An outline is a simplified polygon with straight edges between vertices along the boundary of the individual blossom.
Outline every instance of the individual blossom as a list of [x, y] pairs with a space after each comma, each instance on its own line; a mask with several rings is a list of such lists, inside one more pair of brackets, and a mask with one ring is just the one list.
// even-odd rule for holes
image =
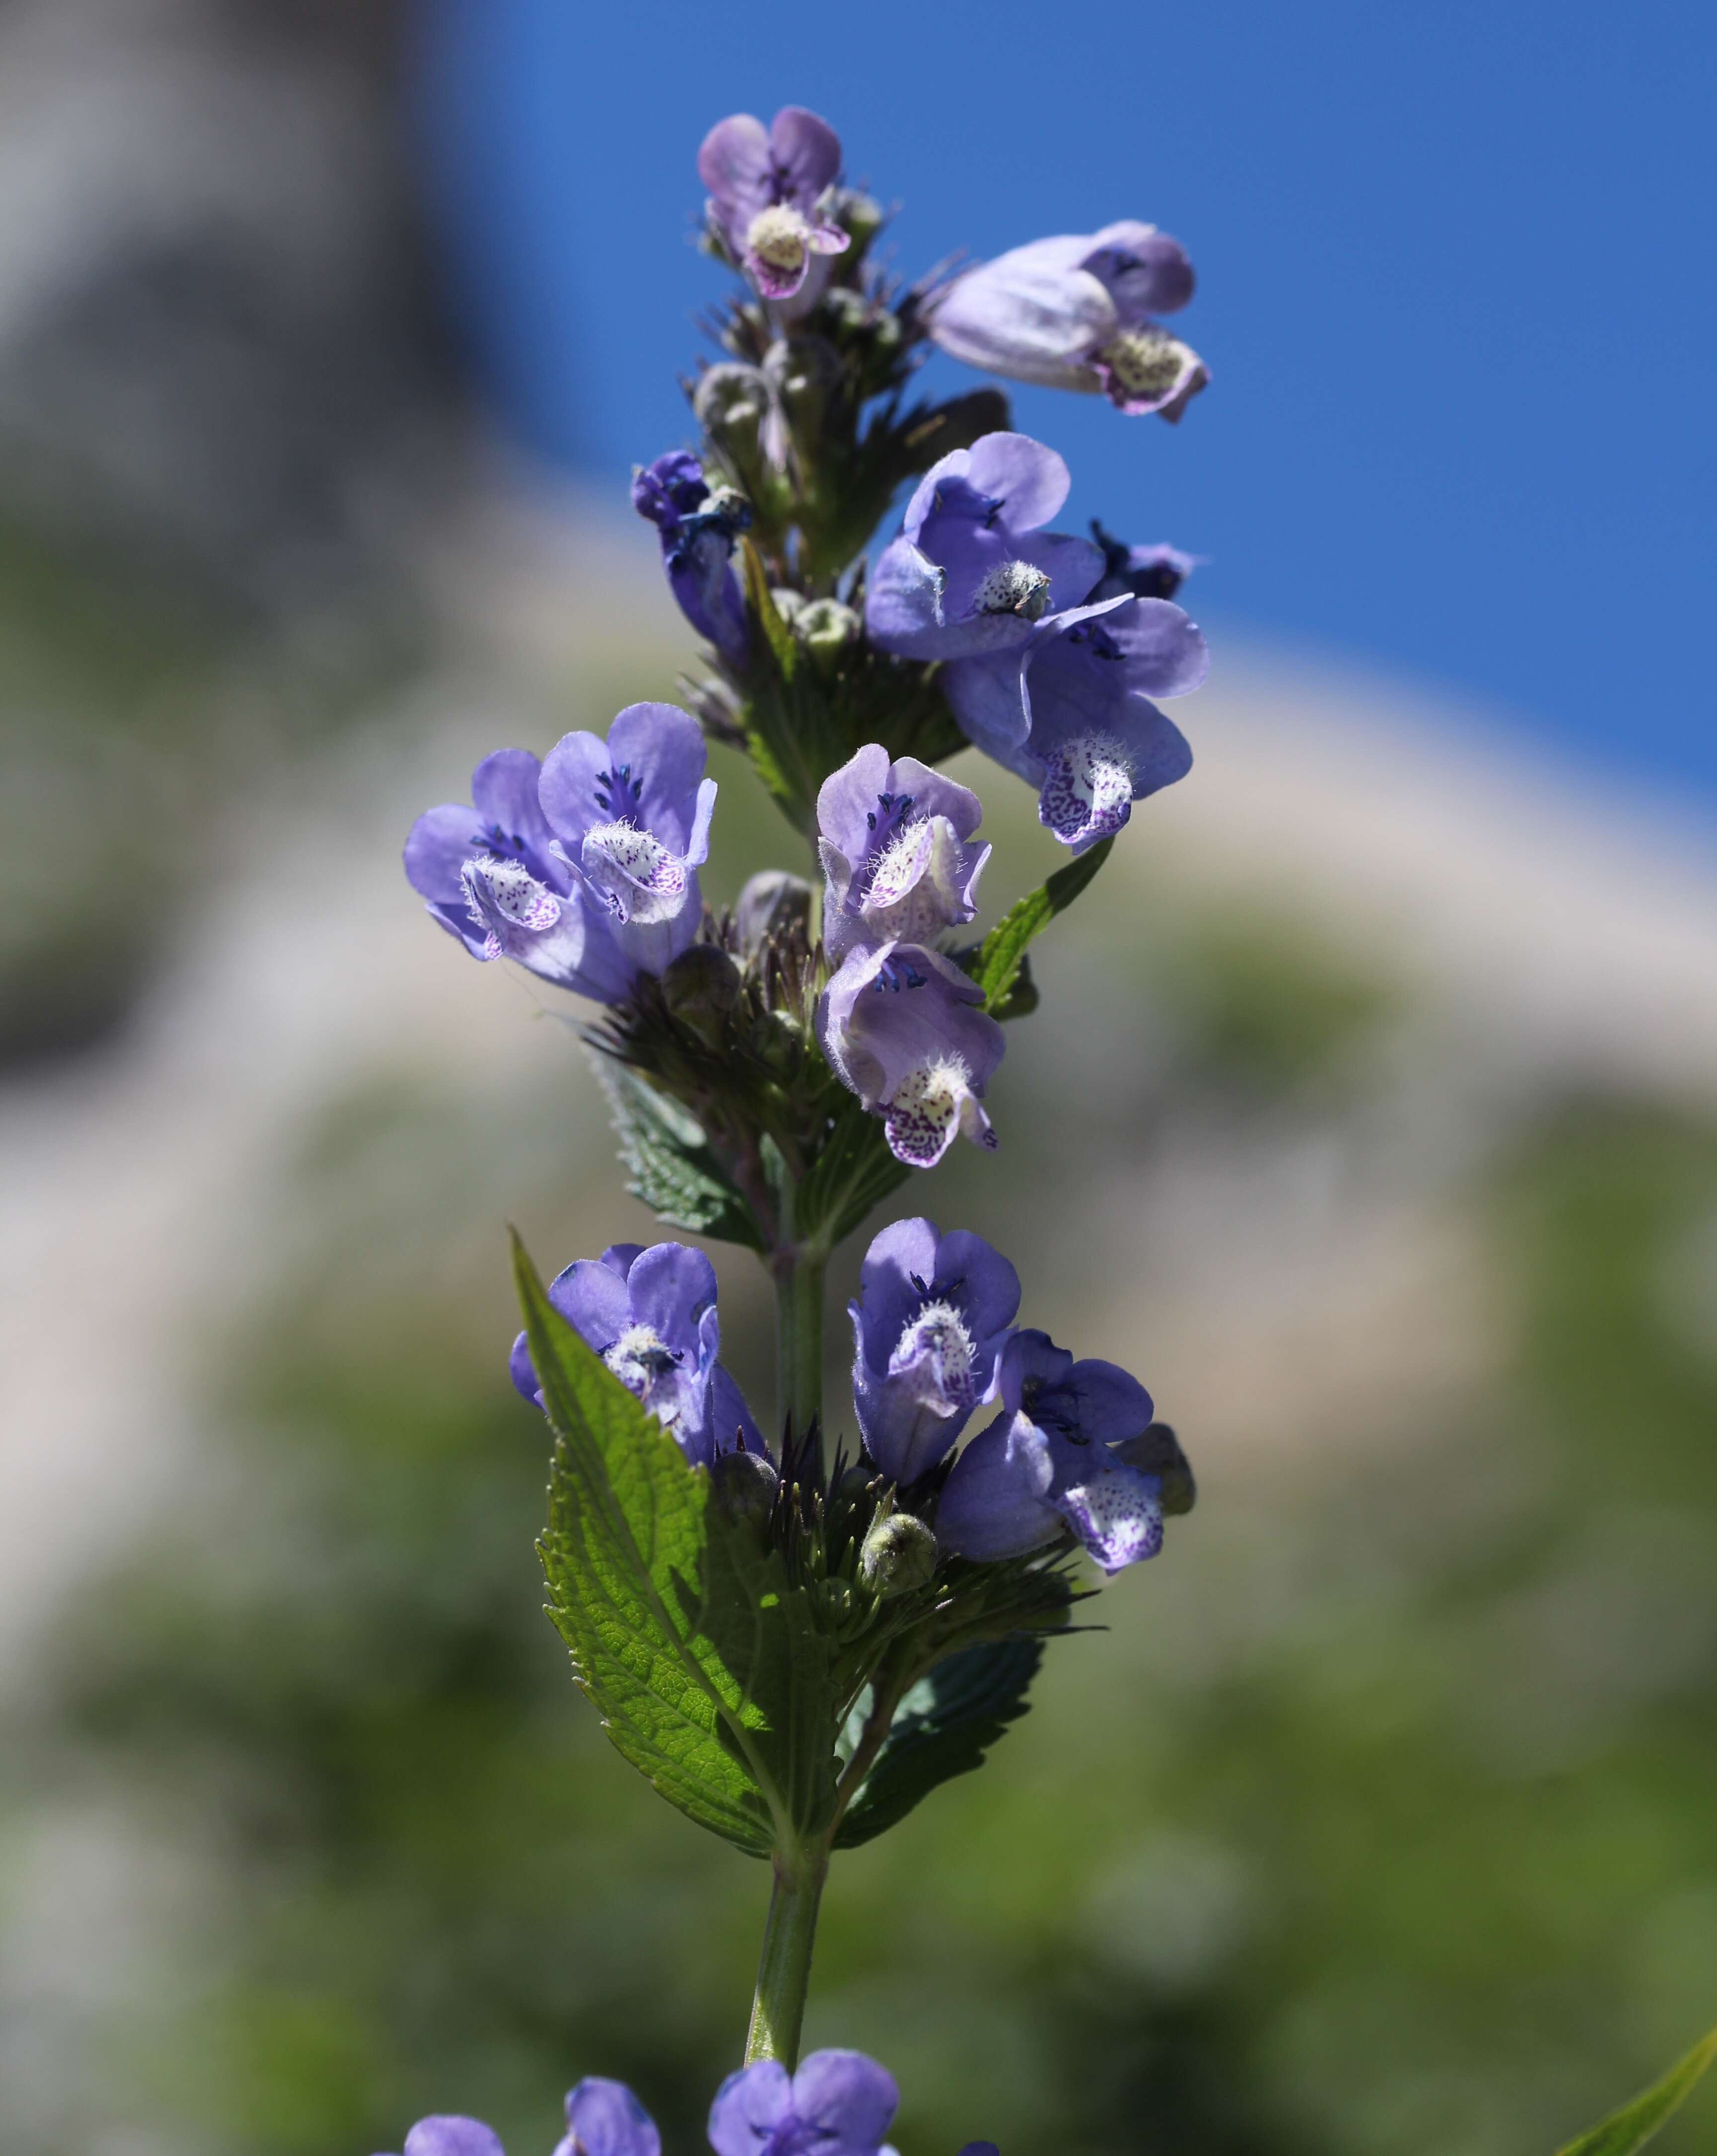
[[568, 2132], [557, 2146], [553, 2156], [661, 2156], [661, 2133], [641, 2103], [625, 2083], [603, 2077], [588, 2076], [569, 2092], [564, 2102]]
[[945, 455], [924, 475], [907, 505], [900, 534], [882, 551], [868, 585], [865, 618], [872, 642], [897, 656], [943, 660], [1016, 647], [1027, 639], [1036, 621], [1083, 602], [1104, 569], [1102, 551], [1086, 540], [1041, 529], [1066, 501], [1071, 481], [1067, 465], [1053, 450], [1025, 435], [998, 431]]
[[751, 114], [733, 115], [711, 128], [698, 151], [698, 173], [708, 192], [707, 216], [732, 256], [768, 301], [789, 303], [805, 293], [815, 258], [846, 251], [850, 236], [825, 214], [824, 198], [840, 171], [840, 139], [822, 119], [801, 107], [786, 106], [777, 112], [768, 130]]
[[[564, 2102], [568, 2130], [556, 2147], [553, 2156], [661, 2156], [659, 2130], [631, 2091], [624, 2083], [599, 2077], [587, 2077], [568, 2093]], [[477, 2119], [445, 2114], [422, 2118], [409, 2131], [404, 2143], [403, 2156], [504, 2156], [501, 2142], [491, 2128]]]
[[1130, 547], [1107, 532], [1098, 521], [1092, 521], [1092, 536], [1103, 552], [1105, 565], [1103, 577], [1087, 597], [1090, 603], [1124, 595], [1171, 600], [1203, 557], [1190, 555], [1166, 543]]
[[983, 814], [977, 795], [912, 757], [891, 762], [885, 747], [871, 742], [825, 781], [818, 794], [819, 850], [827, 882], [822, 933], [830, 958], [839, 961], [858, 942], [928, 943], [940, 930], [969, 921], [976, 911], [975, 889], [991, 848], [969, 844]]
[[675, 450], [634, 471], [630, 494], [635, 511], [658, 529], [663, 565], [676, 603], [691, 625], [728, 659], [743, 662], [748, 640], [744, 607], [732, 557], [737, 537], [750, 523], [750, 505], [730, 487], [711, 488], [698, 458], [688, 452]]
[[403, 854], [406, 875], [434, 920], [481, 960], [510, 958], [547, 982], [604, 1003], [617, 1001], [625, 994], [636, 969], [611, 934], [609, 911], [579, 887], [558, 852], [539, 801], [540, 761], [528, 752], [507, 748], [484, 758], [472, 775], [472, 805], [446, 803], [426, 811], [413, 825]]
[[403, 2145], [403, 2156], [504, 2156], [501, 2142], [491, 2128], [483, 2123], [463, 2115], [430, 2115], [417, 2121], [406, 2134]]
[[1039, 820], [1077, 853], [1124, 827], [1134, 803], [1185, 775], [1193, 759], [1185, 738], [1150, 697], [1179, 696], [1199, 687], [1208, 669], [1205, 638], [1184, 611], [1170, 602], [1123, 595], [1046, 618], [1018, 650], [957, 661], [943, 670], [943, 688], [962, 727], [975, 745], [1040, 789]]
[[717, 788], [705, 775], [706, 745], [696, 721], [676, 706], [645, 701], [619, 712], [605, 740], [589, 732], [568, 732], [551, 751], [542, 767], [538, 798], [556, 849], [609, 919], [611, 935], [635, 968], [655, 974], [695, 939], [702, 913], [696, 870], [707, 858], [709, 824]]
[[868, 1111], [882, 1116], [889, 1148], [907, 1165], [929, 1168], [939, 1161], [958, 1135], [990, 1148], [997, 1143], [980, 1097], [1005, 1048], [1001, 1026], [982, 1011], [983, 991], [949, 960], [923, 946], [890, 942], [851, 950], [820, 998], [815, 1016], [818, 1040], [835, 1073]]
[[[1021, 1330], [1013, 1334], [1001, 1358], [999, 1385], [1004, 1410], [959, 1456], [938, 1499], [934, 1524], [939, 1539], [955, 1554], [984, 1561], [1020, 1555], [1069, 1531], [1108, 1573], [1155, 1554], [1161, 1545], [1164, 1460], [1152, 1437], [1151, 1399], [1137, 1380], [1108, 1361], [1076, 1359], [1040, 1331]], [[1154, 1464], [1141, 1467], [1128, 1455], [1137, 1452]]]
[[1052, 236], [1016, 249], [961, 275], [935, 302], [929, 325], [932, 337], [949, 355], [990, 372], [1033, 383], [1106, 393], [1123, 412], [1178, 419], [1210, 377], [1198, 355], [1153, 318], [1184, 307], [1194, 290], [1194, 272], [1180, 244], [1149, 224], [1122, 220], [1092, 234]]
[[853, 1385], [856, 1411], [869, 1455], [897, 1484], [910, 1484], [946, 1455], [976, 1406], [995, 1396], [1000, 1358], [1020, 1304], [1020, 1283], [1013, 1265], [982, 1238], [962, 1230], [943, 1235], [931, 1219], [915, 1217], [891, 1224], [872, 1240], [862, 1265], [859, 1298], [848, 1306], [855, 1338]]
[[[597, 1261], [578, 1260], [558, 1275], [547, 1290], [552, 1305], [671, 1435], [693, 1466], [708, 1466], [718, 1455], [738, 1449], [762, 1453], [766, 1448], [739, 1389], [717, 1358], [720, 1339], [715, 1272], [707, 1255], [668, 1240], [647, 1247], [630, 1244], [610, 1246]], [[517, 1390], [539, 1408], [544, 1401], [526, 1336], [521, 1332], [512, 1348], [509, 1369]]]
[[827, 2048], [808, 2055], [792, 2074], [777, 2060], [758, 2060], [728, 2076], [714, 2098], [708, 2121], [708, 2139], [717, 2156], [878, 2156], [899, 2102], [896, 2082], [878, 2063], [856, 2051]]

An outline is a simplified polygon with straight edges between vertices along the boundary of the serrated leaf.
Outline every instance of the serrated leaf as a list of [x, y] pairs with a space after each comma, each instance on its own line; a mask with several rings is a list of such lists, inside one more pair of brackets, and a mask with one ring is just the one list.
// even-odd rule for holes
[[887, 1740], [844, 1816], [834, 1840], [837, 1847], [857, 1846], [897, 1823], [938, 1784], [981, 1766], [988, 1749], [1029, 1707], [1025, 1696], [1042, 1659], [1043, 1642], [1037, 1638], [990, 1642], [959, 1650], [938, 1663], [903, 1697]]
[[550, 1593], [550, 1614], [570, 1650], [578, 1681], [599, 1709], [611, 1741], [670, 1802], [714, 1832], [754, 1856], [793, 1847], [825, 1825], [832, 1810], [836, 1708], [828, 1638], [818, 1630], [810, 1595], [790, 1584], [779, 1553], [762, 1551], [751, 1527], [722, 1512], [707, 1471], [690, 1467], [673, 1440], [550, 1304], [536, 1270], [515, 1235], [515, 1270], [531, 1353], [555, 1438], [548, 1525], [539, 1547]]
[[1091, 882], [1113, 848], [1113, 838], [1106, 838], [1051, 875], [1042, 886], [1018, 901], [984, 939], [970, 966], [973, 978], [985, 992], [984, 1010], [997, 1015], [1007, 1004], [1021, 968], [1026, 947], [1056, 915], [1067, 908]]
[[665, 1224], [762, 1250], [765, 1243], [750, 1207], [722, 1172], [697, 1120], [678, 1103], [661, 1096], [633, 1071], [599, 1056], [595, 1065], [610, 1108], [623, 1164], [628, 1172], [627, 1188]]
[[1634, 2156], [1681, 2106], [1705, 2072], [1717, 2061], [1717, 2029], [1714, 2029], [1671, 2067], [1658, 2082], [1560, 2150], [1558, 2156]]

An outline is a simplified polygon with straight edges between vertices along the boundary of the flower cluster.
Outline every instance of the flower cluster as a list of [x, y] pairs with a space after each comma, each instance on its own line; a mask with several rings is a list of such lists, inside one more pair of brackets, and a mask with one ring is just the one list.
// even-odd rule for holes
[[[1038, 1002], [1026, 947], [1098, 874], [1139, 803], [1186, 773], [1192, 752], [1159, 704], [1200, 686], [1208, 654], [1178, 598], [1196, 560], [1175, 547], [1059, 530], [1072, 477], [1054, 449], [1014, 429], [1001, 388], [914, 403], [914, 377], [934, 347], [1001, 377], [1104, 393], [1119, 412], [1179, 419], [1208, 378], [1198, 356], [1161, 323], [1192, 297], [1192, 270], [1179, 243], [1136, 221], [1029, 244], [948, 278], [900, 288], [871, 259], [882, 210], [841, 181], [841, 143], [816, 114], [722, 119], [698, 150], [707, 249], [737, 279], [711, 326], [723, 349], [687, 387], [697, 437], [634, 470], [632, 507], [655, 531], [669, 593], [707, 649], [680, 706], [641, 702], [547, 750], [502, 749], [478, 764], [469, 802], [429, 808], [410, 830], [404, 867], [434, 919], [466, 947], [602, 1008], [589, 1023], [632, 1189], [662, 1224], [755, 1252], [776, 1294], [777, 1399], [758, 1414], [724, 1363], [714, 1265], [681, 1240], [617, 1243], [543, 1283], [522, 1251], [512, 1383], [553, 1422], [548, 1527], [540, 1548], [554, 1621], [614, 1743], [687, 1816], [772, 1866], [773, 1896], [745, 2068], [722, 2084], [708, 2119], [715, 2156], [887, 2156], [895, 2084], [861, 2053], [820, 2051], [794, 2071], [820, 1886], [832, 1853], [882, 1831], [938, 1781], [973, 1766], [1023, 1706], [1046, 1639], [1066, 1628], [1082, 1553], [1109, 1574], [1152, 1557], [1195, 1493], [1187, 1460], [1136, 1378], [1020, 1323], [1020, 1278], [990, 1242], [915, 1214], [873, 1232], [852, 1304], [851, 1419], [824, 1413], [824, 1276], [836, 1248], [961, 1138], [995, 1149], [989, 1106], [1011, 1023]], [[969, 745], [1029, 783], [1064, 864], [984, 934], [974, 927], [990, 852], [979, 795], [941, 767]], [[743, 754], [811, 855], [752, 875], [727, 911], [707, 909], [701, 889], [716, 798], [706, 744]], [[655, 2126], [622, 2084], [588, 2079], [571, 2092], [558, 2156], [661, 2156]], [[501, 2156], [481, 2122], [440, 2116], [412, 2128], [404, 2156]]]
[[[984, 1562], [1015, 1557], [1072, 1538], [1109, 1573], [1158, 1553], [1164, 1512], [1190, 1508], [1193, 1481], [1171, 1430], [1154, 1421], [1152, 1399], [1135, 1378], [1108, 1361], [1076, 1360], [1041, 1332], [1015, 1327], [1021, 1289], [1014, 1265], [979, 1236], [918, 1217], [895, 1222], [874, 1237], [863, 1264], [859, 1298], [848, 1306], [854, 1337], [853, 1406], [867, 1466], [896, 1488], [897, 1505], [922, 1516], [944, 1554]], [[747, 1451], [778, 1467], [738, 1386], [720, 1362], [716, 1274], [703, 1254], [670, 1240], [647, 1248], [620, 1245], [563, 1270], [547, 1291], [553, 1306], [674, 1438], [691, 1465], [709, 1467], [724, 1455]], [[512, 1378], [524, 1398], [542, 1405], [537, 1376], [522, 1332], [512, 1350]], [[946, 1466], [974, 1412], [999, 1400], [999, 1414]]]
[[1204, 637], [1180, 607], [1117, 583], [1112, 548], [1041, 529], [1064, 504], [1072, 480], [1056, 453], [1023, 435], [995, 433], [943, 458], [926, 474], [908, 504], [900, 534], [883, 550], [868, 590], [866, 626], [879, 647], [900, 655], [943, 662], [941, 683], [958, 721], [972, 743], [1039, 788], [1041, 821], [1077, 853], [1123, 828], [1135, 802], [1185, 774], [1192, 759], [1183, 735], [1149, 697], [1173, 697], [1199, 687], [1208, 665]]
[[[791, 2075], [775, 2060], [758, 2061], [727, 2076], [709, 2112], [707, 2138], [717, 2156], [805, 2156], [813, 2149], [825, 2156], [882, 2156], [899, 2099], [896, 2083], [880, 2064], [856, 2051], [830, 2049], [810, 2054]], [[553, 2156], [661, 2156], [661, 2133], [630, 2087], [614, 2080], [592, 2076], [581, 2081], [565, 2098], [567, 2130]], [[504, 2156], [499, 2138], [482, 2121], [443, 2114], [419, 2120], [405, 2136], [402, 2156]], [[993, 2143], [973, 2141], [959, 2156], [997, 2156]]]
[[[981, 1561], [1015, 1557], [1071, 1536], [1109, 1573], [1158, 1553], [1164, 1511], [1188, 1508], [1192, 1481], [1171, 1431], [1154, 1421], [1151, 1397], [1133, 1377], [1107, 1361], [1077, 1361], [1042, 1332], [1015, 1327], [1021, 1290], [1014, 1266], [981, 1237], [961, 1230], [943, 1235], [932, 1220], [918, 1217], [886, 1227], [871, 1242], [862, 1268], [860, 1297], [848, 1307], [854, 1332], [853, 1400], [867, 1456], [892, 1481], [921, 1490], [939, 1544], [951, 1554]], [[1000, 1400], [998, 1416], [966, 1444], [943, 1478], [938, 1474], [977, 1409]]]
[[824, 937], [830, 963], [839, 962], [816, 1008], [817, 1037], [834, 1071], [868, 1110], [882, 1115], [888, 1143], [896, 1158], [914, 1167], [933, 1167], [959, 1134], [991, 1148], [996, 1142], [980, 1098], [1005, 1046], [1001, 1027], [982, 1010], [983, 992], [933, 942], [945, 930], [971, 921], [976, 911], [975, 889], [990, 848], [970, 844], [982, 813], [976, 795], [911, 757], [892, 762], [882, 745], [868, 744], [824, 783], [818, 795], [819, 851], [825, 874]]

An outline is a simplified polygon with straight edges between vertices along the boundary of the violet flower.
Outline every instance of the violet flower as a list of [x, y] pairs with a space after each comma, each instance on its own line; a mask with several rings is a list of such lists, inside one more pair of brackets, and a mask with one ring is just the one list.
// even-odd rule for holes
[[899, 2102], [894, 2079], [876, 2062], [855, 2050], [827, 2049], [810, 2053], [792, 2074], [777, 2060], [758, 2060], [728, 2076], [715, 2097], [708, 2119], [708, 2138], [717, 2156], [878, 2156]]
[[[553, 2156], [661, 2156], [659, 2131], [633, 2092], [623, 2083], [599, 2077], [586, 2077], [564, 2099], [568, 2131], [558, 2144]], [[402, 2156], [504, 2156], [499, 2137], [484, 2123], [454, 2114], [420, 2118], [407, 2133]]]
[[405, 873], [433, 918], [481, 960], [509, 957], [548, 983], [607, 1004], [625, 997], [636, 969], [612, 936], [609, 910], [579, 888], [558, 853], [538, 798], [540, 762], [529, 752], [507, 748], [484, 758], [472, 776], [473, 805], [446, 803], [426, 811], [413, 825], [404, 851]]
[[1050, 237], [1014, 249], [961, 275], [935, 303], [929, 326], [933, 341], [953, 357], [994, 373], [1032, 383], [1106, 393], [1121, 411], [1177, 420], [1210, 377], [1197, 354], [1152, 318], [1184, 306], [1193, 293], [1194, 273], [1180, 244], [1149, 224], [1122, 220], [1092, 234]]
[[[739, 1389], [720, 1362], [716, 1276], [707, 1256], [687, 1246], [667, 1240], [646, 1248], [630, 1243], [609, 1247], [597, 1261], [578, 1260], [558, 1275], [547, 1290], [550, 1302], [672, 1435], [693, 1466], [707, 1466], [719, 1454], [738, 1450], [764, 1453], [766, 1447]], [[511, 1351], [510, 1373], [522, 1395], [541, 1408], [543, 1400], [526, 1336], [521, 1332]]]
[[1097, 520], [1092, 521], [1092, 536], [1103, 552], [1106, 569], [1101, 580], [1087, 597], [1090, 603], [1123, 595], [1172, 600], [1193, 570], [1202, 564], [1205, 557], [1189, 555], [1166, 543], [1130, 547], [1108, 533]]
[[564, 2105], [568, 2132], [557, 2145], [553, 2156], [661, 2156], [661, 2135], [653, 2121], [630, 2089], [620, 2082], [598, 2076], [586, 2076], [567, 2096]]
[[605, 741], [588, 731], [568, 733], [551, 751], [542, 767], [538, 797], [558, 856], [570, 865], [609, 918], [612, 937], [637, 969], [657, 974], [695, 939], [702, 914], [696, 870], [707, 858], [709, 824], [717, 788], [705, 775], [706, 750], [702, 732], [689, 714], [670, 704], [646, 702], [630, 705], [615, 716]]
[[1042, 617], [1082, 603], [1103, 570], [1103, 555], [1087, 541], [1041, 529], [1062, 506], [1072, 483], [1066, 463], [1056, 453], [1025, 435], [998, 431], [940, 459], [923, 477], [909, 501], [900, 533], [882, 552], [866, 590], [866, 628], [874, 644], [897, 655], [924, 660], [947, 660], [1020, 645]]
[[1070, 1530], [1103, 1569], [1109, 1573], [1155, 1554], [1162, 1541], [1163, 1476], [1130, 1463], [1126, 1451], [1144, 1439], [1152, 1423], [1152, 1403], [1141, 1384], [1117, 1366], [1098, 1359], [1077, 1361], [1040, 1331], [1015, 1332], [1002, 1356], [999, 1383], [1004, 1412], [962, 1451], [939, 1497], [934, 1523], [938, 1539], [956, 1554], [982, 1561], [1018, 1556]]
[[854, 1403], [867, 1451], [876, 1466], [899, 1485], [909, 1484], [941, 1460], [956, 1440], [974, 1407], [995, 1396], [1000, 1359], [1019, 1306], [1020, 1287], [1015, 1269], [986, 1241], [964, 1230], [942, 1235], [933, 1221], [919, 1217], [892, 1223], [873, 1239], [863, 1262], [859, 1299], [848, 1306], [855, 1337]]
[[820, 117], [800, 107], [787, 106], [777, 112], [768, 130], [748, 113], [730, 116], [710, 129], [698, 151], [697, 171], [709, 192], [708, 219], [764, 300], [779, 303], [803, 295], [815, 258], [845, 252], [850, 244], [848, 234], [822, 213], [822, 198], [838, 173], [841, 157], [839, 138]]
[[982, 1011], [983, 991], [948, 959], [920, 946], [892, 942], [852, 949], [818, 1001], [816, 1035], [835, 1073], [869, 1111], [882, 1115], [889, 1148], [906, 1165], [933, 1167], [959, 1135], [992, 1149], [997, 1142], [979, 1101], [1006, 1045], [1001, 1026]]
[[634, 471], [630, 495], [636, 512], [657, 526], [664, 567], [676, 603], [691, 625], [730, 660], [743, 662], [749, 638], [743, 598], [732, 560], [736, 538], [751, 522], [750, 505], [731, 488], [711, 489], [699, 459], [689, 452], [675, 450]]
[[818, 794], [819, 850], [826, 879], [823, 938], [830, 959], [840, 960], [859, 942], [927, 943], [943, 928], [969, 921], [976, 912], [975, 889], [991, 848], [968, 844], [981, 818], [981, 805], [974, 793], [911, 757], [891, 762], [885, 747], [871, 742], [825, 781]]
[[976, 746], [1040, 788], [1040, 821], [1077, 853], [1125, 826], [1133, 803], [1186, 774], [1192, 752], [1180, 731], [1149, 696], [1175, 696], [1196, 689], [1207, 673], [1208, 652], [1201, 633], [1181, 608], [1165, 601], [1124, 596], [1064, 611], [1036, 624], [1020, 649], [956, 661], [943, 670], [943, 688], [962, 727]]
[[502, 2145], [492, 2129], [482, 2122], [460, 2115], [431, 2115], [418, 2120], [405, 2135], [402, 2156], [504, 2156]]

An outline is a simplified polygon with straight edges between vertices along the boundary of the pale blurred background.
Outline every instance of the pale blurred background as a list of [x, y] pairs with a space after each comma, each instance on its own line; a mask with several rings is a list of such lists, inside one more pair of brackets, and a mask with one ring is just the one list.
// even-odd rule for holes
[[[506, 1219], [553, 1265], [651, 1229], [619, 1188], [599, 1093], [563, 1009], [436, 933], [398, 874], [404, 829], [496, 744], [547, 745], [672, 683], [691, 649], [623, 495], [626, 467], [686, 433], [675, 386], [717, 279], [690, 249], [697, 136], [724, 110], [799, 99], [837, 122], [855, 174], [903, 198], [902, 267], [1132, 213], [1176, 230], [1205, 275], [1186, 327], [1217, 379], [1178, 433], [1041, 394], [1016, 412], [1074, 462], [1077, 512], [1214, 557], [1186, 593], [1217, 651], [1211, 686], [1178, 711], [1199, 757], [1041, 950], [1042, 1010], [1015, 1028], [992, 1100], [1002, 1152], [953, 1161], [911, 1196], [1015, 1257], [1034, 1322], [1143, 1374], [1198, 1467], [1200, 1508], [1099, 1606], [1110, 1629], [1062, 1644], [994, 1762], [835, 1871], [808, 2034], [876, 2051], [902, 2082], [904, 2156], [945, 2156], [967, 2138], [1115, 2156], [1535, 2156], [1653, 2074], [1717, 2015], [1717, 783], [1709, 696], [1710, 175], [1695, 155], [1714, 45], [1691, 11], [1507, 8], [1394, 23], [1333, 5], [1065, 23], [1034, 8], [604, 11], [540, 0], [390, 7], [236, 0], [12, 0], [0, 6], [0, 2145], [8, 2156], [369, 2156], [430, 2109], [491, 2117], [516, 2156], [549, 2147], [563, 2089], [589, 2071], [630, 2079], [684, 2152], [740, 2037], [766, 1881], [653, 1798], [606, 1746], [537, 1605], [543, 1430], [507, 1387]], [[992, 912], [1054, 863], [1023, 788], [968, 758], [995, 841]], [[795, 842], [727, 757], [711, 894]], [[747, 1259], [718, 1249], [728, 1358], [761, 1391], [768, 1314]], [[1717, 2148], [1709, 2096], [1672, 2146]]]

